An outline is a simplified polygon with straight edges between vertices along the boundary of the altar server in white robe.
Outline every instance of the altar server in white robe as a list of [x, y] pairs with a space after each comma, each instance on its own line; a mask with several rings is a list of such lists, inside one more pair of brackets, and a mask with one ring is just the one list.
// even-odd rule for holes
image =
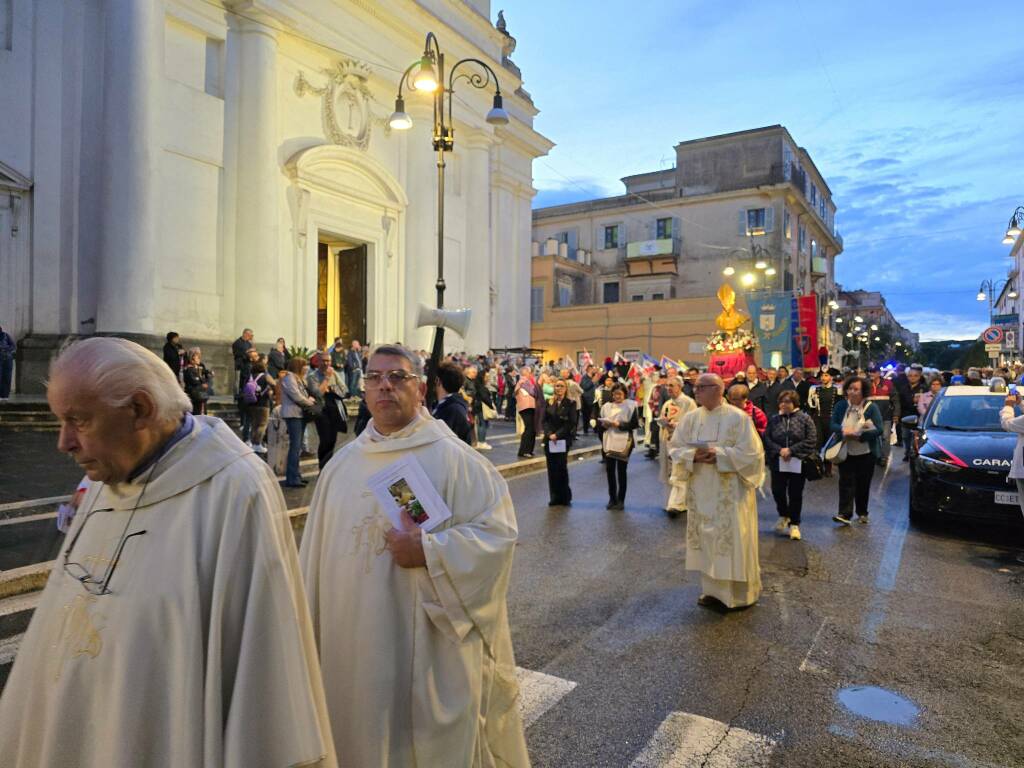
[[[365, 376], [367, 405], [373, 417], [363, 434], [336, 454], [318, 479], [299, 553], [318, 643], [334, 738], [339, 754], [359, 768], [496, 767], [529, 765], [517, 702], [518, 690], [505, 600], [518, 528], [507, 485], [494, 467], [420, 406], [425, 390], [419, 359], [397, 344], [377, 347], [369, 359]], [[427, 534], [409, 520], [394, 529], [365, 482], [369, 476], [405, 457], [414, 457], [453, 515]]]
[[0, 767], [103, 768], [130, 766], [145, 768], [277, 768], [336, 765], [310, 620], [302, 588], [293, 536], [280, 490], [266, 465], [219, 419], [188, 414], [190, 405], [169, 367], [151, 351], [124, 339], [95, 337], [72, 344], [51, 364], [47, 397], [61, 424], [58, 447], [72, 456], [90, 480], [21, 646], [0, 703]]
[[668, 498], [665, 509], [669, 517], [676, 517], [687, 510], [686, 493], [686, 482], [669, 455], [670, 441], [679, 422], [688, 413], [696, 408], [696, 402], [682, 392], [682, 380], [674, 376], [667, 380], [666, 387], [668, 399], [661, 407], [659, 415], [659, 423], [661, 430], [661, 438], [659, 442], [659, 478], [668, 488]]
[[758, 554], [756, 490], [764, 478], [764, 450], [753, 423], [747, 414], [723, 401], [724, 383], [717, 374], [704, 374], [698, 377], [695, 394], [700, 407], [683, 417], [671, 440], [670, 455], [681, 478], [687, 482], [687, 569], [702, 572], [702, 593], [698, 601], [702, 605], [722, 604], [728, 608], [738, 608], [755, 604], [761, 591]]

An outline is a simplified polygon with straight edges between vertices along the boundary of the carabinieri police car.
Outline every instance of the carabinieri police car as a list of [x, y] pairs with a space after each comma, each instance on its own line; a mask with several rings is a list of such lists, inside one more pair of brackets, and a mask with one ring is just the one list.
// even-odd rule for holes
[[987, 387], [954, 385], [939, 391], [914, 433], [909, 500], [910, 520], [917, 523], [940, 516], [962, 518], [1001, 523], [1019, 524], [1022, 519], [1015, 482], [1007, 478], [1018, 435], [1002, 431], [999, 416], [1008, 392], [1001, 385], [996, 392]]

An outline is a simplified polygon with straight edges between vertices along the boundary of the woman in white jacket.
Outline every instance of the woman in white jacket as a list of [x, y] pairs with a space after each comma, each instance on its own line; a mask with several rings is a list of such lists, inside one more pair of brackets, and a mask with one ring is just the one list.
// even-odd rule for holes
[[[1007, 396], [1003, 407], [1000, 413], [1000, 420], [1003, 431], [1017, 433], [1017, 441], [1014, 449], [1012, 462], [1008, 477], [1015, 480], [1018, 496], [1018, 500], [1021, 505], [1022, 513], [1024, 515], [1024, 415], [1017, 417], [1015, 407], [1021, 404], [1021, 395], [1012, 393]], [[1024, 553], [1020, 553], [1017, 560], [1024, 563]]]

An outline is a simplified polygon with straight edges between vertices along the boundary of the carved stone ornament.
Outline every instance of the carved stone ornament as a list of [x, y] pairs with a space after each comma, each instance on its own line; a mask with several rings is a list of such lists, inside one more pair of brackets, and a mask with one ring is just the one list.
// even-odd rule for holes
[[349, 59], [341, 59], [334, 69], [321, 70], [328, 80], [322, 88], [312, 85], [300, 70], [295, 80], [294, 89], [297, 95], [301, 97], [308, 93], [320, 96], [322, 103], [322, 121], [325, 136], [334, 144], [367, 150], [374, 122], [380, 123], [388, 134], [389, 127], [386, 119], [374, 115], [372, 105], [375, 100], [367, 84], [371, 71], [367, 64]]

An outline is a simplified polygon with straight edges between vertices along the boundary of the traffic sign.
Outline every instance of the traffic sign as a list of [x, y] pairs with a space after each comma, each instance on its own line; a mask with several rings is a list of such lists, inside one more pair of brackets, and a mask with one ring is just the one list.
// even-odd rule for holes
[[982, 333], [982, 339], [986, 345], [999, 345], [1003, 338], [1003, 329], [997, 326], [990, 326]]
[[1003, 347], [1005, 351], [1016, 351], [1016, 329], [1004, 330]]
[[986, 352], [990, 353], [995, 353], [997, 354], [1002, 351], [1002, 345], [997, 343], [998, 344], [986, 344], [985, 347]]

